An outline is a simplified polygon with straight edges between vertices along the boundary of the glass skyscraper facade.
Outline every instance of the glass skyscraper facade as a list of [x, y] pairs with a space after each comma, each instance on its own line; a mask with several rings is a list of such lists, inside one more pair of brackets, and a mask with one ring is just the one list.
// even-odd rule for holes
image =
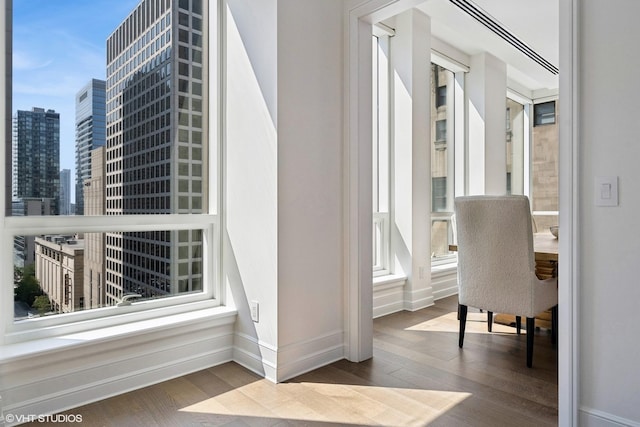
[[71, 173], [70, 169], [64, 169], [60, 171], [60, 190], [59, 215], [71, 215]]
[[53, 110], [34, 107], [31, 111], [18, 110], [14, 121], [13, 174], [13, 199], [51, 199], [51, 214], [59, 215], [60, 179], [60, 115]]
[[76, 110], [75, 127], [76, 155], [75, 164], [76, 168], [75, 197], [75, 214], [84, 216], [84, 203], [83, 188], [85, 181], [91, 178], [91, 150], [106, 145], [106, 84], [104, 80], [93, 79], [76, 93]]

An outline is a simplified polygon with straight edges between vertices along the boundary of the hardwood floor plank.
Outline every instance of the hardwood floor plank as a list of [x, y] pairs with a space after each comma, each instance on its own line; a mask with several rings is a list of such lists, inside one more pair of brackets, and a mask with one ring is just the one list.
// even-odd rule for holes
[[470, 309], [464, 348], [458, 349], [457, 297], [438, 300], [433, 307], [413, 312], [400, 312], [374, 320], [374, 357], [358, 364], [342, 360], [279, 384], [274, 384], [234, 363], [228, 363], [68, 411], [67, 414], [81, 414], [85, 425], [98, 426], [227, 426], [250, 427], [413, 426], [545, 426], [557, 425], [557, 352], [545, 330], [537, 331], [534, 346], [534, 366], [530, 370], [525, 363], [526, 335], [517, 336], [513, 327], [495, 324], [492, 333], [487, 333], [486, 314]]

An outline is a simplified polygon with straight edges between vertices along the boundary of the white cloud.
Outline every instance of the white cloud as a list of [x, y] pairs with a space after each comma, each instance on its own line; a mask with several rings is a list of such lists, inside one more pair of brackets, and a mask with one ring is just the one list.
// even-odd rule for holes
[[45, 59], [38, 57], [34, 57], [27, 52], [15, 51], [13, 53], [13, 67], [16, 71], [37, 69], [46, 67], [52, 63], [54, 59]]

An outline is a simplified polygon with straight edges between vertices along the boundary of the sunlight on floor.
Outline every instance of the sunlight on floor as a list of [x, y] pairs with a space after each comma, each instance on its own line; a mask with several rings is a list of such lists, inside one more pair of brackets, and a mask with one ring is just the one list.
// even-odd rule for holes
[[[406, 328], [404, 330], [413, 331], [440, 332], [459, 333], [459, 325], [456, 312], [451, 312], [433, 319], [422, 322]], [[487, 334], [487, 312], [468, 312], [467, 321], [465, 333], [474, 333]], [[500, 324], [494, 321], [492, 329], [494, 333], [516, 333], [516, 328]], [[524, 321], [523, 326], [524, 329]]]
[[469, 397], [471, 393], [337, 384], [305, 382], [272, 384], [261, 381], [257, 381], [181, 409], [180, 411], [210, 414], [268, 418], [349, 424], [408, 426], [426, 425]]

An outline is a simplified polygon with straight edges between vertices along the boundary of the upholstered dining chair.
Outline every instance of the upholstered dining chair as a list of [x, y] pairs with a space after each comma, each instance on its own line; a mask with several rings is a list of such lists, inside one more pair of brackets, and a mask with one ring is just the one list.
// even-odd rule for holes
[[526, 317], [527, 353], [527, 366], [532, 367], [535, 316], [553, 307], [552, 316], [557, 316], [558, 295], [556, 278], [541, 280], [536, 278], [531, 215], [529, 201], [526, 196], [465, 196], [454, 199], [458, 246], [459, 348], [463, 347], [468, 306], [488, 311], [488, 331], [492, 330], [492, 313], [512, 314], [516, 316], [517, 331], [519, 335], [521, 318]]

